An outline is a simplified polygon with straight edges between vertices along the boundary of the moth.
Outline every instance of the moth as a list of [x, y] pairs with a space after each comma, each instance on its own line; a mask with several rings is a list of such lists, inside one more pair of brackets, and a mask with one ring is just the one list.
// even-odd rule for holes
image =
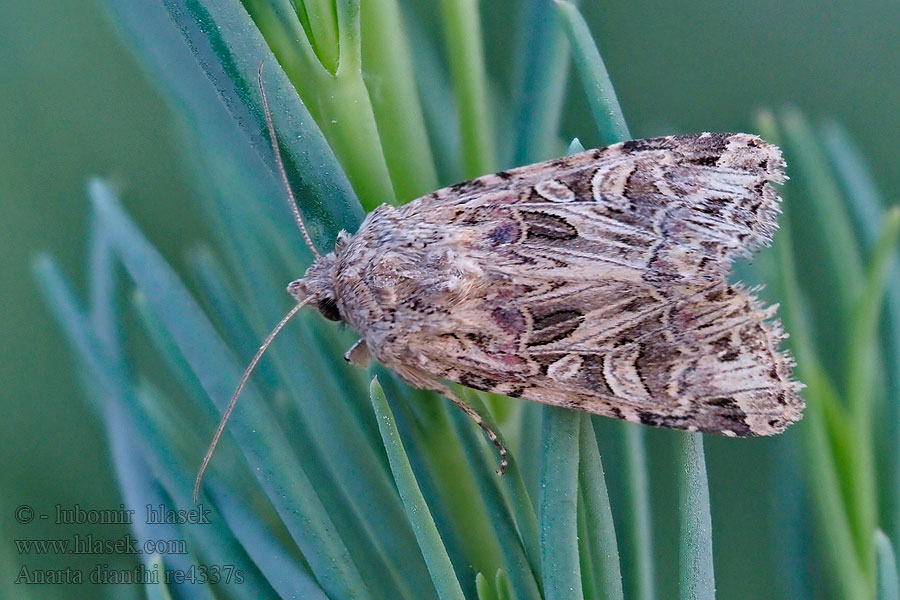
[[303, 277], [287, 286], [297, 304], [268, 337], [244, 374], [201, 469], [201, 477], [236, 399], [264, 350], [282, 327], [301, 307], [313, 304], [326, 319], [345, 322], [362, 338], [345, 354], [348, 362], [364, 366], [371, 356], [412, 385], [437, 392], [453, 401], [479, 424], [500, 453], [500, 473], [506, 465], [506, 451], [491, 428], [445, 382], [649, 425], [733, 436], [761, 436], [779, 433], [802, 416], [801, 384], [792, 378], [793, 359], [778, 346], [785, 337], [774, 306], [763, 307], [752, 289], [728, 282], [731, 261], [769, 243], [777, 226], [780, 198], [772, 184], [785, 181], [781, 150], [751, 134], [706, 133], [630, 141], [458, 183], [398, 207], [383, 205], [369, 214], [354, 235], [341, 231], [331, 252], [321, 255], [310, 239], [287, 183], [261, 79], [260, 86], [270, 137], [297, 225], [316, 258]]

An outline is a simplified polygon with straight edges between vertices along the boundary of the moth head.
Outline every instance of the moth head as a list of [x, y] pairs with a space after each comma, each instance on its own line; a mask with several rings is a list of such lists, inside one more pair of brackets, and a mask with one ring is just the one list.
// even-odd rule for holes
[[328, 320], [337, 321], [343, 320], [339, 312], [333, 287], [333, 274], [336, 257], [333, 252], [316, 259], [308, 269], [304, 277], [289, 284], [287, 290], [298, 302], [307, 302], [316, 306], [322, 315]]

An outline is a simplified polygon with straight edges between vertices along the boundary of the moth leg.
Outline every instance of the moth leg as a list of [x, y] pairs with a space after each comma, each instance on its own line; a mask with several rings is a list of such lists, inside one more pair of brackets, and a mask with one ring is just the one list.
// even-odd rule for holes
[[465, 413], [474, 420], [497, 450], [500, 460], [499, 467], [497, 471], [497, 475], [503, 475], [508, 465], [507, 450], [495, 432], [472, 407], [460, 398], [445, 384], [438, 382], [434, 382], [430, 385], [434, 391], [448, 398]]
[[368, 367], [370, 356], [367, 345], [363, 339], [359, 339], [345, 354], [344, 357], [346, 361], [355, 366], [362, 367]]

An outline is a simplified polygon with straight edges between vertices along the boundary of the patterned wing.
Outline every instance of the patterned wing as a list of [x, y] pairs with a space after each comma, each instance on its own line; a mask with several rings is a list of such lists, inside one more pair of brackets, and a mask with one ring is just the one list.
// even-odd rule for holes
[[417, 369], [474, 388], [658, 426], [739, 436], [776, 434], [801, 417], [803, 405], [798, 393], [801, 385], [791, 380], [792, 359], [777, 347], [784, 336], [778, 322], [771, 319], [775, 308], [763, 309], [749, 291], [720, 282], [690, 296], [665, 300], [643, 297], [627, 285], [560, 287], [569, 301], [550, 307], [521, 286], [518, 298], [503, 304], [489, 297], [484, 305], [467, 307], [445, 323], [450, 327], [440, 333], [411, 337], [409, 350], [420, 359]]
[[519, 243], [529, 257], [535, 249], [549, 249], [553, 257], [590, 245], [596, 257], [610, 259], [624, 250], [626, 261], [639, 249], [657, 254], [639, 267], [678, 279], [703, 274], [728, 274], [730, 260], [768, 243], [777, 226], [779, 195], [768, 182], [784, 182], [784, 163], [779, 149], [750, 134], [704, 134], [631, 141], [501, 173], [489, 175], [440, 190], [409, 206], [419, 217], [432, 222], [473, 225], [492, 224], [488, 235], [499, 244]]
[[[386, 360], [408, 380], [421, 384], [432, 375], [480, 389], [659, 426], [745, 436], [775, 434], [801, 417], [800, 384], [791, 380], [792, 359], [777, 347], [784, 336], [771, 308], [763, 309], [750, 291], [726, 282], [731, 260], [769, 242], [775, 228], [779, 197], [768, 181], [783, 182], [783, 162], [777, 148], [747, 134], [705, 134], [634, 141], [481, 178], [442, 190], [399, 209], [400, 223], [419, 223], [441, 239], [423, 260], [445, 265], [452, 277], [436, 266], [425, 271], [439, 274], [435, 283], [415, 283], [418, 306], [401, 306], [397, 322], [416, 323], [415, 331]], [[454, 284], [429, 296], [428, 286]]]

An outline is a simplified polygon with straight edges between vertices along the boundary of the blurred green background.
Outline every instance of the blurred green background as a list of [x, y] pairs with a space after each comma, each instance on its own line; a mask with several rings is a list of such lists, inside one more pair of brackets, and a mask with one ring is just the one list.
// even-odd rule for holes
[[[108, 176], [121, 187], [127, 209], [169, 261], [179, 267], [186, 247], [206, 235], [169, 109], [97, 4], [56, 0], [3, 0], [0, 5], [0, 245], [1, 340], [0, 475], [3, 574], [15, 573], [21, 560], [10, 547], [11, 536], [65, 537], [61, 528], [35, 523], [26, 528], [13, 524], [11, 508], [21, 504], [114, 507], [119, 503], [99, 422], [80, 391], [71, 351], [40, 298], [30, 272], [30, 260], [38, 250], [49, 250], [77, 283], [82, 274], [87, 224], [86, 177], [95, 174]], [[900, 4], [891, 1], [818, 3], [816, 2], [584, 2], [582, 9], [602, 52], [633, 134], [637, 137], [676, 132], [749, 129], [756, 108], [796, 105], [813, 118], [836, 117], [858, 142], [888, 200], [900, 185], [897, 144], [900, 135]], [[710, 440], [707, 450], [715, 537], [717, 581], [721, 598], [764, 598], [783, 568], [771, 546], [778, 523], [755, 524], [753, 517], [768, 510], [769, 496], [755, 494], [761, 478], [759, 455], [777, 451], [775, 444]], [[503, 34], [515, 3], [493, 0], [482, 3], [488, 72], [502, 91], [509, 82], [510, 41]], [[586, 148], [597, 143], [580, 87], [570, 78], [569, 108], [563, 122], [564, 137], [580, 136]], [[660, 443], [650, 463], [651, 476], [669, 480], [675, 475]], [[665, 547], [674, 523], [656, 522], [660, 556], [677, 556], [674, 546]], [[657, 494], [652, 500], [657, 507], [677, 501]]]

